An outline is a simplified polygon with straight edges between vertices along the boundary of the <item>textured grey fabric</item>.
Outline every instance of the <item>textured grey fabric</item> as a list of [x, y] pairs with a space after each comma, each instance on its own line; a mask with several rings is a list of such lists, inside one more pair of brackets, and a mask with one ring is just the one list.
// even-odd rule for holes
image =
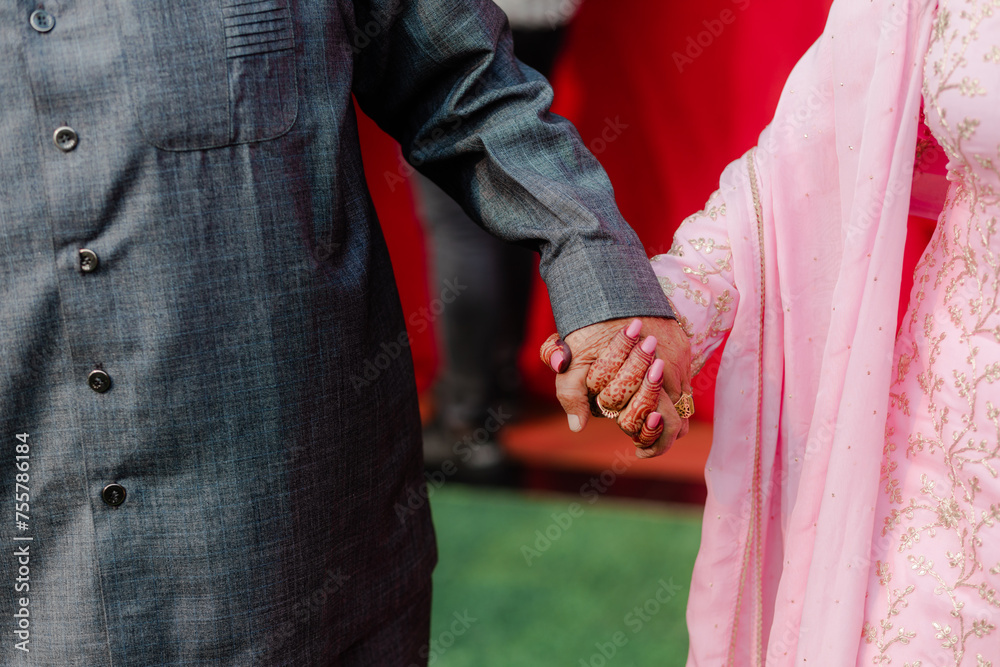
[[[45, 5], [56, 21], [50, 32], [37, 32], [28, 21], [39, 3], [20, 0], [0, 6], [0, 303], [0, 435], [9, 454], [2, 473], [3, 612], [11, 629], [22, 597], [28, 599], [30, 654], [15, 648], [16, 636], [5, 631], [0, 654], [2, 665], [328, 665], [345, 652], [376, 655], [362, 643], [425, 592], [435, 555], [421, 472], [418, 411], [404, 324], [388, 256], [362, 174], [351, 91], [380, 124], [402, 141], [406, 154], [496, 235], [538, 249], [562, 332], [615, 316], [669, 314], [639, 243], [617, 213], [606, 177], [567, 123], [546, 113], [551, 91], [538, 76], [513, 62], [503, 16], [491, 3], [445, 0], [298, 3], [293, 0], [56, 1]], [[65, 153], [53, 143], [53, 131], [64, 124], [79, 133], [77, 148]], [[17, 433], [28, 433], [30, 470], [19, 474], [14, 459]], [[111, 481], [125, 486], [127, 499], [115, 508], [102, 501], [101, 489]], [[28, 493], [30, 513], [23, 530], [14, 524], [15, 493]], [[110, 391], [91, 391], [86, 376], [97, 367], [111, 375]], [[82, 272], [79, 249], [92, 249], [101, 261], [96, 271]], [[20, 567], [28, 567], [30, 589], [14, 591]], [[14, 550], [30, 549], [30, 565], [20, 565]]]

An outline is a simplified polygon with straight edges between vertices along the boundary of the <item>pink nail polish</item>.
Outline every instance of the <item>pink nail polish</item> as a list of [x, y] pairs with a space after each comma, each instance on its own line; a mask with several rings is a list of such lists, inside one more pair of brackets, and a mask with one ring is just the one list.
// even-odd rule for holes
[[664, 365], [663, 360], [658, 359], [653, 362], [648, 373], [648, 379], [650, 383], [655, 384], [661, 381], [663, 377]]
[[550, 356], [550, 364], [557, 373], [561, 373], [565, 370], [564, 366], [566, 361], [564, 353], [561, 351], [557, 350]]
[[648, 354], [651, 354], [655, 352], [657, 344], [657, 339], [653, 336], [649, 336], [641, 343], [641, 349]]
[[656, 412], [652, 412], [647, 418], [646, 423], [646, 427], [652, 431], [655, 431], [660, 425], [662, 421], [662, 416]]
[[638, 337], [641, 330], [642, 322], [638, 319], [634, 319], [630, 324], [626, 330], [625, 334], [629, 339], [636, 340]]

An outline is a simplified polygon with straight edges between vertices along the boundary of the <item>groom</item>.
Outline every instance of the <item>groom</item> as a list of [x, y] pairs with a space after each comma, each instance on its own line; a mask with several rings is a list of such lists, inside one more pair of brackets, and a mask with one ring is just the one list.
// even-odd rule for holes
[[[494, 235], [538, 250], [558, 325], [576, 356], [562, 358], [557, 390], [576, 430], [590, 414], [585, 378], [598, 353], [634, 315], [667, 361], [686, 360], [687, 346], [638, 241], [616, 209], [610, 182], [569, 123], [548, 113], [552, 92], [543, 78], [514, 61], [504, 15], [487, 0], [198, 1], [66, 0], [52, 5], [6, 3], [0, 13], [0, 87], [4, 92], [0, 129], [0, 305], [0, 432], [11, 452], [0, 492], [11, 504], [16, 491], [26, 520], [5, 522], [4, 542], [24, 550], [0, 559], [5, 588], [1, 608], [18, 611], [18, 640], [0, 644], [0, 664], [101, 665], [193, 664], [240, 665], [393, 665], [425, 662], [434, 543], [428, 507], [400, 519], [393, 507], [423, 489], [419, 420], [410, 355], [383, 353], [407, 335], [386, 248], [364, 180], [352, 99], [400, 142], [406, 155]], [[683, 363], [669, 363], [665, 374], [664, 413], [687, 380]], [[682, 428], [664, 415], [662, 442]], [[369, 381], [352, 383], [373, 362], [380, 368]]]

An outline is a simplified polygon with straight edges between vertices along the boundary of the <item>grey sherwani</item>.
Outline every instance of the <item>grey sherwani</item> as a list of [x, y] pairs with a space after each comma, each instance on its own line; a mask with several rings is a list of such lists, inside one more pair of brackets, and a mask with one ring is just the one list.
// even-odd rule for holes
[[542, 78], [513, 61], [503, 15], [490, 3], [466, 0], [116, 0], [18, 1], [0, 4], [0, 437], [8, 454], [2, 465], [3, 665], [335, 665], [337, 655], [424, 588], [436, 558], [428, 513], [398, 511], [423, 485], [414, 381], [391, 266], [362, 173], [352, 99], [401, 142], [409, 159], [454, 196], [493, 234], [537, 249], [561, 332], [617, 316], [670, 314], [638, 241], [616, 210], [609, 181], [569, 124], [547, 112], [552, 92]]

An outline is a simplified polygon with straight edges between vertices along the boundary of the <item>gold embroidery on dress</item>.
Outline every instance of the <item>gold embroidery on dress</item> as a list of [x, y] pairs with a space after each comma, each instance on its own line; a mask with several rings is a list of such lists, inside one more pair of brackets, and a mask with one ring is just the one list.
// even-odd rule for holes
[[[677, 315], [677, 321], [691, 339], [692, 357], [692, 374], [699, 372], [710, 355], [709, 351], [731, 328], [731, 317], [727, 317], [734, 305], [734, 298], [731, 290], [725, 289], [712, 299], [712, 289], [705, 290], [702, 286], [709, 286], [712, 278], [732, 272], [732, 248], [715, 238], [703, 236], [682, 241], [675, 238], [668, 255], [679, 257], [701, 258], [707, 260], [699, 263], [696, 268], [685, 264], [681, 270], [692, 279], [676, 283], [668, 277], [658, 276], [659, 283]], [[705, 209], [685, 219], [681, 227], [696, 225], [707, 219], [714, 221], [726, 216], [726, 204], [721, 199], [721, 193], [717, 191], [710, 196]], [[699, 320], [698, 325], [680, 313], [686, 309], [678, 309], [673, 305], [680, 297], [707, 311], [707, 324]], [[660, 259], [663, 255], [652, 258], [653, 263]], [[686, 251], [693, 251], [693, 255], [685, 255]]]
[[[923, 91], [927, 113], [940, 128], [935, 134], [949, 157], [949, 180], [957, 181], [936, 232], [916, 271], [908, 318], [902, 322], [889, 406], [906, 418], [917, 408], [930, 416], [931, 432], [909, 432], [903, 449], [896, 429], [887, 426], [880, 489], [892, 507], [882, 519], [880, 532], [894, 552], [903, 555], [912, 585], [893, 584], [900, 558], [875, 561], [875, 574], [886, 605], [883, 618], [864, 621], [862, 641], [879, 649], [872, 664], [888, 664], [909, 645], [936, 646], [951, 654], [954, 665], [988, 666], [1000, 653], [994, 620], [966, 611], [969, 594], [1000, 612], [1000, 597], [986, 574], [1000, 575], [996, 550], [1000, 507], [976, 502], [984, 484], [1000, 485], [1000, 412], [994, 400], [1000, 388], [1000, 361], [984, 353], [985, 341], [1000, 342], [1000, 242], [995, 215], [1000, 205], [995, 183], [1000, 182], [1000, 146], [985, 154], [970, 148], [982, 126], [981, 119], [955, 112], [959, 103], [947, 93], [971, 99], [1000, 92], [987, 87], [999, 78], [983, 79], [963, 73], [981, 36], [1000, 36], [1000, 0], [940, 0], [932, 32]], [[942, 615], [929, 625], [912, 626], [906, 613], [917, 592], [925, 606], [928, 594], [942, 597]], [[945, 472], [942, 478], [921, 474], [919, 492], [897, 462], [932, 461]], [[1000, 65], [1000, 45], [993, 45], [976, 61]], [[952, 539], [959, 549], [930, 552], [929, 547], [938, 539]], [[906, 395], [907, 379], [920, 367], [915, 378], [921, 395]], [[948, 217], [961, 213], [956, 204], [968, 209], [968, 220]], [[987, 535], [994, 552], [984, 551]], [[993, 426], [983, 433], [984, 419]], [[921, 661], [904, 663], [916, 667]]]

